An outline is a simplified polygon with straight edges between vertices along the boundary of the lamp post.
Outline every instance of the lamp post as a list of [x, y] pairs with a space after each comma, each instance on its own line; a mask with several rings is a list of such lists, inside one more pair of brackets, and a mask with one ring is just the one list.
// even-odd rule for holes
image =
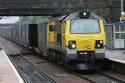
[[120, 21], [123, 22], [125, 21], [125, 15], [124, 9], [123, 5], [124, 7], [123, 0], [121, 0], [121, 14]]
[[123, 2], [123, 0], [121, 0], [121, 17], [123, 17], [125, 15], [124, 11], [123, 7], [124, 9], [123, 5], [124, 7]]

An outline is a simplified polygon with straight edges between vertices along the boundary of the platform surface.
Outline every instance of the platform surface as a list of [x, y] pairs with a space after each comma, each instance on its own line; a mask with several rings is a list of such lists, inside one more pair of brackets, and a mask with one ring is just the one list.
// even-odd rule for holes
[[107, 59], [117, 62], [125, 64], [125, 50], [106, 50], [105, 53]]
[[0, 83], [24, 83], [23, 79], [21, 77], [14, 66], [11, 62], [8, 57], [3, 50], [0, 50]]

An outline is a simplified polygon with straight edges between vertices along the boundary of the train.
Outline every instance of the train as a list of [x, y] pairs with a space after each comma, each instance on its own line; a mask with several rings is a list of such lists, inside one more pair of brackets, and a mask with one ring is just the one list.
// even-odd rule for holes
[[52, 18], [49, 22], [45, 22], [36, 24], [19, 24], [17, 23], [12, 26], [4, 28], [0, 28], [0, 32], [1, 36], [13, 41], [21, 45], [30, 49], [34, 49], [36, 52], [41, 53], [42, 56], [52, 61], [60, 63], [65, 65], [69, 67], [70, 68], [78, 70], [91, 70], [99, 68], [101, 68], [103, 65], [104, 60], [105, 56], [106, 40], [105, 29], [104, 18], [97, 14], [93, 12], [89, 12], [81, 11], [80, 12], [70, 13], [72, 14], [60, 16], [55, 18]]

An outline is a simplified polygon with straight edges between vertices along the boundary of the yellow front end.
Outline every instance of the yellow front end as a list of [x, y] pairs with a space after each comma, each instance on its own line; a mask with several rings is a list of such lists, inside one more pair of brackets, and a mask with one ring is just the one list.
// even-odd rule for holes
[[[103, 20], [99, 20], [99, 21], [98, 25], [99, 23], [100, 32], [98, 33], [86, 33], [80, 34], [82, 33], [78, 34], [79, 33], [75, 34], [71, 33], [71, 23], [69, 19], [68, 21], [66, 21], [67, 26], [66, 24], [65, 36], [63, 40], [65, 40], [66, 52], [69, 59], [74, 60], [80, 60], [89, 59], [90, 57], [87, 56], [91, 56], [91, 60], [92, 59], [94, 58], [99, 59], [104, 59], [105, 55], [104, 54], [106, 43], [106, 38], [105, 33]], [[71, 45], [75, 48], [70, 48], [70, 43], [76, 44], [75, 45]], [[100, 47], [99, 45], [100, 43]]]
[[67, 43], [66, 41], [66, 45], [68, 48], [69, 41], [76, 41], [76, 50], [79, 51], [90, 51], [98, 49], [96, 47], [95, 49], [96, 40], [103, 40], [105, 46], [105, 36], [101, 34], [95, 34], [85, 35], [81, 35], [77, 34], [75, 35], [68, 35], [66, 39]]

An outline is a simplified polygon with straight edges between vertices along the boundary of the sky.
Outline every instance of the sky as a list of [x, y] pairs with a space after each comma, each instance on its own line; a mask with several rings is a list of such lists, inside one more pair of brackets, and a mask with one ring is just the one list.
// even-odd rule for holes
[[17, 16], [4, 16], [4, 18], [3, 16], [1, 20], [0, 18], [0, 24], [4, 24], [8, 23], [11, 24], [9, 23], [14, 23], [20, 20], [21, 19]]

